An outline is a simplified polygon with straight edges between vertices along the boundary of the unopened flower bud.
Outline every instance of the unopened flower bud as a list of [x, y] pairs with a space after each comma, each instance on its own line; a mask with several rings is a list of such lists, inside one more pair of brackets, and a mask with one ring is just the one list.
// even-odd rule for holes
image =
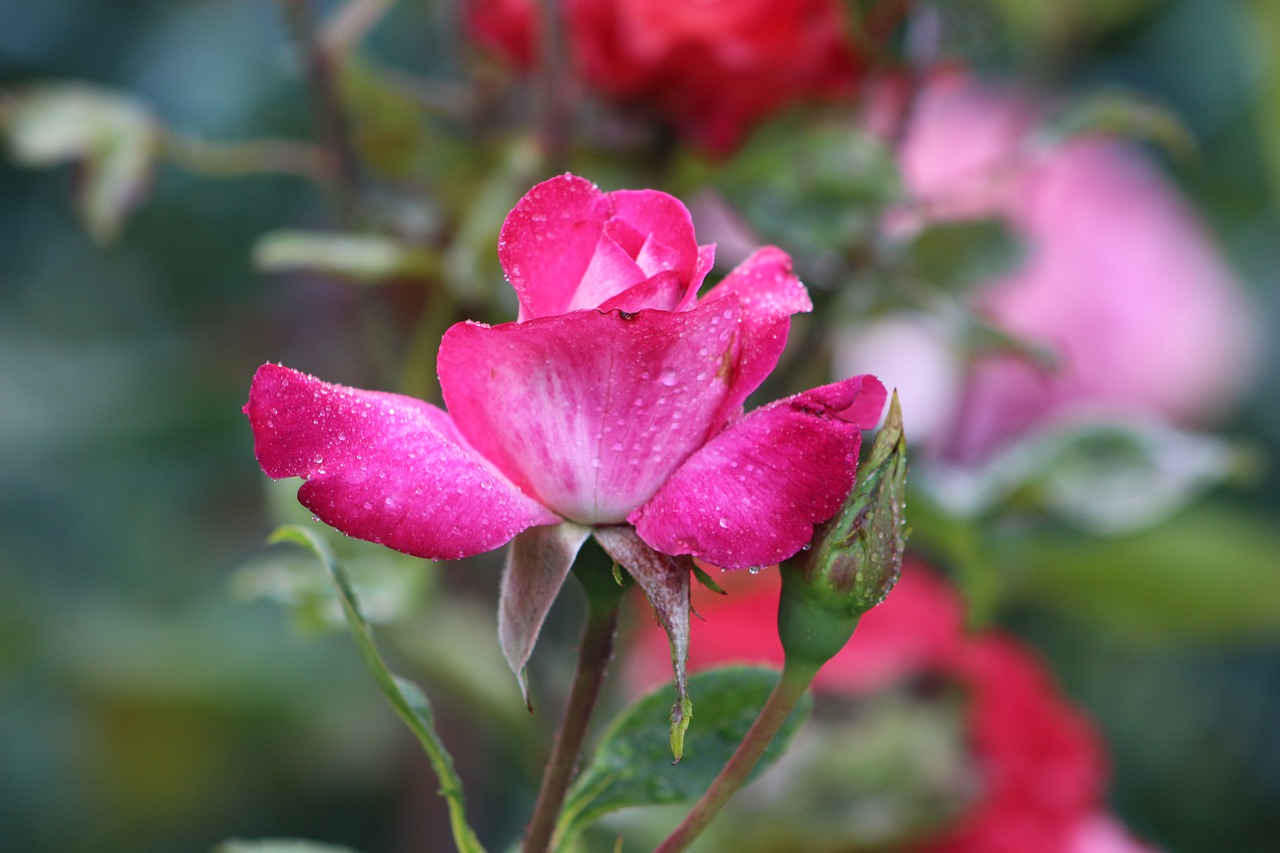
[[906, 536], [904, 519], [906, 463], [906, 445], [899, 402], [895, 391], [885, 422], [875, 438], [868, 458], [859, 469], [857, 483], [838, 514], [816, 530], [811, 548], [781, 563], [783, 586], [778, 618], [781, 641], [788, 656], [819, 665], [838, 653], [852, 634], [861, 615], [884, 600], [900, 575]]

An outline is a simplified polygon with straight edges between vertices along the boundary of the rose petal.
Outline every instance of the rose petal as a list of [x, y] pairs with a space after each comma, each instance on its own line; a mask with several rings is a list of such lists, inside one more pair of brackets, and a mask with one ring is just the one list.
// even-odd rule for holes
[[534, 527], [520, 533], [514, 538], [508, 551], [501, 584], [498, 620], [499, 637], [503, 653], [517, 678], [527, 706], [532, 710], [528, 692], [526, 666], [548, 612], [567, 576], [582, 545], [590, 533], [590, 529], [568, 522], [559, 524]]
[[728, 420], [774, 368], [786, 344], [792, 313], [812, 311], [812, 304], [804, 287], [792, 271], [790, 256], [775, 247], [766, 247], [756, 251], [704, 296], [700, 303], [706, 303], [733, 294], [744, 307], [739, 320], [739, 350], [732, 390], [724, 405], [724, 415]]
[[587, 180], [566, 173], [536, 185], [518, 203], [505, 220], [500, 233], [498, 252], [501, 263], [520, 303], [520, 319], [561, 314], [567, 309], [593, 258], [609, 215], [610, 204], [607, 196]]
[[860, 376], [805, 392], [758, 409], [708, 442], [666, 481], [652, 499], [627, 517], [642, 539], [657, 550], [671, 554], [690, 554], [727, 569], [771, 564], [794, 555], [811, 538], [813, 525], [832, 517], [852, 487], [861, 437], [861, 423], [846, 421], [842, 413], [852, 407], [856, 413], [859, 394], [884, 395], [883, 386], [874, 377]]
[[685, 295], [686, 287], [674, 270], [659, 273], [600, 304], [599, 311], [620, 310], [629, 313], [634, 313], [647, 308], [669, 311], [676, 310]]
[[597, 527], [594, 532], [597, 543], [634, 578], [643, 591], [668, 639], [677, 695], [677, 700], [672, 712], [671, 739], [674, 758], [680, 761], [684, 735], [692, 716], [692, 704], [688, 695], [686, 674], [689, 646], [690, 579], [693, 568], [693, 560], [686, 556], [673, 556], [655, 551], [642, 541], [629, 526]]
[[591, 309], [645, 281], [648, 276], [626, 250], [605, 232], [600, 238], [590, 263], [568, 305], [563, 313], [576, 310]]
[[584, 524], [619, 523], [654, 492], [709, 436], [729, 385], [724, 367], [739, 309], [736, 301], [724, 301], [687, 312], [641, 311], [635, 315], [589, 311], [491, 327], [472, 323], [457, 324], [444, 335], [438, 362], [445, 401], [459, 429], [469, 442], [522, 489], [567, 518]]
[[693, 277], [699, 260], [699, 248], [696, 242], [694, 227], [690, 213], [683, 203], [669, 194], [653, 190], [620, 190], [609, 194], [613, 215], [631, 226], [637, 232], [646, 236], [644, 246], [633, 256], [649, 276], [666, 269], [675, 269], [683, 280], [688, 281]]
[[560, 518], [526, 495], [468, 447], [445, 412], [414, 398], [329, 384], [314, 377], [277, 365], [267, 364], [257, 370], [245, 409], [254, 432], [255, 452], [264, 472], [276, 479], [297, 475], [306, 481], [299, 490], [299, 500], [321, 520], [347, 534], [417, 556], [433, 559], [455, 559], [495, 549], [529, 526], [559, 522]]

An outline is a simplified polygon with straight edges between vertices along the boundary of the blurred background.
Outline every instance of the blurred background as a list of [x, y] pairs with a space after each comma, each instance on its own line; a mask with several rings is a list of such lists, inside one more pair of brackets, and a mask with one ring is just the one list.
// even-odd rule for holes
[[[262, 235], [280, 229], [322, 228], [341, 220], [342, 201], [297, 173], [306, 163], [286, 149], [280, 174], [245, 174], [195, 145], [180, 168], [167, 162], [123, 194], [146, 192], [126, 219], [99, 218], [95, 238], [75, 210], [87, 176], [66, 166], [32, 169], [0, 156], [0, 849], [18, 851], [198, 851], [233, 836], [305, 836], [368, 851], [448, 849], [433, 778], [379, 696], [302, 569], [264, 545], [273, 522], [291, 518], [291, 488], [270, 489], [255, 462], [242, 407], [252, 373], [261, 362], [279, 360], [337, 382], [373, 387], [408, 361], [398, 386], [432, 396], [430, 357], [413, 362], [454, 316], [508, 317], [493, 249], [496, 223], [528, 184], [516, 125], [502, 128], [456, 169], [457, 147], [413, 150], [450, 132], [402, 138], [399, 158], [427, 158], [443, 180], [429, 192], [493, 208], [475, 229], [456, 228], [468, 248], [445, 259], [456, 281], [437, 326], [402, 322], [423, 312], [421, 289], [397, 279], [377, 289], [353, 282], [348, 258], [337, 277], [263, 260]], [[1261, 365], [1244, 401], [1216, 431], [1249, 454], [1248, 477], [1236, 477], [1150, 535], [1178, 554], [1201, 554], [1199, 577], [1161, 565], [1158, 548], [1103, 549], [1086, 578], [1046, 582], [1002, 602], [997, 615], [1047, 654], [1066, 691], [1094, 714], [1113, 752], [1112, 807], [1142, 836], [1173, 851], [1262, 851], [1280, 848], [1280, 551], [1273, 550], [1280, 524], [1280, 206], [1280, 5], [1268, 0], [1133, 0], [1123, 3], [1052, 0], [942, 2], [954, 54], [987, 73], [1022, 76], [1065, 91], [1117, 86], [1143, 93], [1185, 124], [1196, 146], [1186, 158], [1150, 152], [1195, 205], [1252, 297], [1265, 338]], [[185, 140], [312, 139], [311, 101], [295, 29], [269, 0], [0, 0], [0, 92], [43, 82], [81, 81], [134, 98]], [[369, 557], [368, 586], [386, 593], [386, 621], [400, 620], [388, 644], [435, 695], [487, 841], [511, 838], [528, 810], [549, 714], [527, 718], [489, 630], [499, 562], [492, 554], [467, 568], [387, 565], [356, 543], [342, 543], [354, 567]], [[418, 101], [447, 107], [466, 74], [491, 74], [459, 39], [459, 10], [449, 3], [401, 0], [371, 33], [364, 54], [432, 86]], [[577, 618], [553, 619], [539, 666], [550, 698], [567, 671]], [[432, 229], [432, 209], [403, 210], [394, 196], [382, 208], [401, 232]], [[395, 140], [397, 101], [370, 96], [368, 110], [392, 116], [370, 127]], [[574, 168], [612, 188], [623, 169], [581, 161]], [[1116, 564], [1148, 560], [1130, 582]]]

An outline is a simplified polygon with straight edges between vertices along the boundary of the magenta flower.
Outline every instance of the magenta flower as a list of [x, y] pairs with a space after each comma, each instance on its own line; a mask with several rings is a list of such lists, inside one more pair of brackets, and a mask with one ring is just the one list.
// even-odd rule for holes
[[492, 326], [466, 321], [447, 330], [437, 363], [447, 412], [415, 398], [332, 385], [280, 365], [264, 364], [254, 378], [247, 406], [258, 460], [269, 477], [303, 477], [298, 499], [322, 521], [352, 536], [430, 559], [454, 559], [489, 551], [514, 539], [503, 577], [500, 630], [504, 651], [517, 674], [522, 672], [544, 617], [588, 534], [633, 575], [670, 631], [679, 672], [685, 655], [691, 557], [731, 569], [773, 563], [792, 555], [810, 539], [813, 525], [833, 515], [852, 487], [861, 430], [874, 425], [886, 399], [882, 384], [864, 375], [811, 390], [743, 415], [743, 402], [773, 368], [785, 344], [791, 313], [812, 308], [783, 251], [762, 248], [702, 297], [696, 295], [712, 263], [714, 246], [698, 247], [688, 212], [676, 198], [654, 191], [603, 192], [581, 178], [565, 174], [534, 187], [508, 216], [500, 235], [499, 256], [520, 303], [519, 321]]

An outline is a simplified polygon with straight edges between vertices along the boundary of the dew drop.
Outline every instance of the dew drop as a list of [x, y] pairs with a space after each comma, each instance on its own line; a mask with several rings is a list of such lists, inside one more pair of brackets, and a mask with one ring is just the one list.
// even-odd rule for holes
[[728, 519], [723, 516], [719, 518], [718, 523], [721, 528], [728, 528]]
[[667, 368], [662, 373], [659, 379], [659, 381], [663, 386], [672, 387], [677, 383], [677, 376], [676, 371], [672, 368]]

